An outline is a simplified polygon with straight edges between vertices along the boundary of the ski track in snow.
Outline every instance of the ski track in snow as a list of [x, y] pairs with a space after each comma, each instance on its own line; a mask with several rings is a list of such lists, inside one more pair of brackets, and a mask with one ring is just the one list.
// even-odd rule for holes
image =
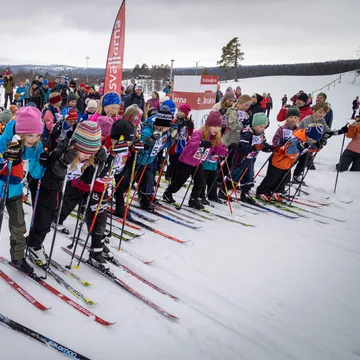
[[[179, 321], [170, 321], [83, 264], [74, 273], [93, 284], [92, 288], [86, 288], [65, 276], [61, 275], [71, 286], [98, 303], [87, 308], [107, 321], [117, 322], [114, 326], [106, 328], [81, 314], [10, 268], [0, 265], [1, 269], [39, 301], [53, 308], [44, 314], [32, 306], [4, 282], [0, 280], [0, 312], [14, 320], [94, 360], [117, 359], [151, 359], [243, 360], [355, 360], [360, 358], [360, 288], [358, 277], [360, 270], [360, 246], [357, 220], [360, 209], [359, 173], [340, 173], [337, 195], [333, 195], [335, 176], [334, 165], [338, 161], [342, 136], [334, 136], [316, 158], [316, 171], [309, 171], [306, 181], [313, 199], [323, 199], [330, 195], [331, 205], [317, 209], [300, 206], [315, 212], [345, 220], [345, 224], [302, 213], [310, 218], [291, 220], [269, 213], [249, 214], [246, 209], [233, 204], [234, 218], [257, 226], [251, 229], [220, 219], [206, 220], [198, 230], [192, 230], [163, 219], [148, 225], [183, 240], [191, 240], [187, 245], [180, 244], [145, 230], [145, 235], [129, 242], [121, 242], [124, 248], [145, 259], [157, 261], [148, 266], [122, 252], [114, 252], [117, 259], [137, 273], [180, 299], [175, 301], [163, 295], [116, 267], [111, 266], [113, 272], [130, 286], [167, 311], [179, 317]], [[290, 97], [301, 88], [308, 92], [332, 81], [336, 75], [312, 77], [273, 77], [244, 79], [239, 81], [244, 93], [270, 92], [275, 103], [270, 118], [271, 124], [266, 133], [269, 142], [278, 125], [276, 118], [284, 92]], [[0, 325], [1, 359], [8, 360], [50, 358], [56, 360], [65, 357]], [[340, 128], [349, 117], [353, 98], [359, 93], [359, 83], [351, 84], [353, 76], [350, 72], [342, 78], [342, 82], [326, 92], [334, 112], [334, 128]], [[71, 258], [59, 248], [70, 243], [69, 238], [59, 234], [54, 251], [54, 258], [63, 265], [68, 264]], [[7, 219], [4, 219], [0, 248], [0, 254], [9, 259]], [[49, 277], [49, 283], [77, 302], [84, 305]], [[229, 217], [228, 209], [217, 204], [213, 211]], [[269, 154], [260, 154], [256, 163], [256, 170], [260, 168]], [[66, 222], [70, 230], [74, 231], [75, 219], [69, 218]], [[31, 218], [31, 209], [24, 205], [28, 225]], [[44, 243], [50, 251], [51, 232]], [[312, 219], [330, 221], [327, 225], [316, 223]], [[223, 92], [230, 84], [235, 87], [237, 83], [223, 83]], [[350, 205], [340, 201], [353, 199]], [[112, 237], [113, 244], [118, 245], [118, 239]], [[164, 183], [158, 194], [163, 193]], [[178, 196], [185, 194], [183, 188]]]

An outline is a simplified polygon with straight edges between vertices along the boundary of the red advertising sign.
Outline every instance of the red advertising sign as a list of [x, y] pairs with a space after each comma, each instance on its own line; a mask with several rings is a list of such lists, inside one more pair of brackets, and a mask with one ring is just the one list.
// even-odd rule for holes
[[121, 92], [122, 75], [123, 67], [124, 46], [125, 36], [125, 0], [124, 0], [121, 5], [118, 13], [116, 19], [111, 36], [110, 41], [106, 65], [106, 72], [104, 86], [104, 93], [111, 91], [117, 92], [120, 96]]
[[184, 92], [180, 92], [174, 91], [172, 99], [175, 104], [177, 108], [182, 104], [186, 103], [190, 105], [193, 110], [208, 110], [212, 108], [215, 104], [216, 98], [216, 92], [194, 93]]
[[204, 85], [214, 85], [218, 83], [218, 76], [208, 75], [202, 75], [201, 78], [201, 84]]

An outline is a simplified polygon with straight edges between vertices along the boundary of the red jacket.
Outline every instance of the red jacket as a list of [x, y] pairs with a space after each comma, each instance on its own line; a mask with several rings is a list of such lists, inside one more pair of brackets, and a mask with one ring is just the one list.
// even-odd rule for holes
[[[305, 117], [313, 114], [313, 112], [308, 105], [303, 107], [299, 108], [300, 112], [300, 121], [304, 119]], [[286, 120], [286, 109], [281, 108], [277, 116], [277, 121], [281, 122]]]

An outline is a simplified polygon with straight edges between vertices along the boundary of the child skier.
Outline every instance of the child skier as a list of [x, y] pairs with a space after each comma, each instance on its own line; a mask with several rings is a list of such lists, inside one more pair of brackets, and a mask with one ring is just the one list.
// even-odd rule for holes
[[47, 107], [45, 107], [42, 113], [42, 117], [44, 122], [44, 129], [43, 138], [42, 140], [43, 144], [47, 144], [47, 143], [51, 130], [56, 122], [61, 119], [60, 110], [59, 110], [62, 101], [61, 94], [56, 92], [54, 92], [50, 94], [49, 99], [49, 103]]
[[156, 160], [160, 151], [171, 146], [173, 142], [173, 140], [177, 133], [177, 126], [171, 127], [173, 118], [171, 111], [161, 110], [157, 114], [154, 122], [148, 119], [144, 124], [141, 135], [141, 139], [146, 146], [146, 150], [139, 156], [137, 162], [137, 181], [140, 175], [144, 171], [143, 179], [142, 177], [139, 188], [140, 198], [140, 206], [145, 210], [152, 211], [153, 209], [151, 202], [155, 180], [156, 168]]
[[77, 108], [76, 107], [78, 99], [78, 97], [74, 92], [70, 92], [67, 96], [67, 105], [66, 107], [62, 109], [61, 114], [65, 119], [71, 110], [76, 110], [77, 114], [77, 120], [80, 121], [81, 119], [81, 115]]
[[[281, 201], [283, 200], [282, 194], [278, 189], [286, 185], [284, 183], [291, 170], [291, 168], [301, 153], [307, 149], [310, 145], [320, 141], [323, 136], [323, 127], [320, 125], [311, 125], [305, 129], [295, 130], [289, 140], [275, 150], [267, 170], [267, 174], [257, 189], [256, 193], [256, 197], [266, 201], [272, 200]], [[290, 117], [287, 115], [287, 122]], [[298, 115], [300, 117], [300, 111]]]
[[255, 200], [250, 196], [249, 191], [254, 185], [254, 166], [257, 156], [260, 151], [268, 152], [272, 152], [272, 147], [266, 143], [264, 132], [268, 124], [268, 119], [264, 113], [256, 113], [253, 117], [251, 127], [248, 127], [241, 131], [238, 143], [232, 163], [231, 172], [232, 183], [228, 178], [219, 192], [219, 198], [227, 200], [226, 188], [228, 189], [234, 187], [237, 182], [241, 179], [241, 201], [251, 204], [255, 204]]
[[96, 100], [92, 99], [87, 99], [87, 106], [84, 113], [82, 115], [82, 119], [85, 120], [90, 120], [90, 119], [95, 112], [98, 105], [98, 103]]
[[[42, 171], [39, 161], [40, 155], [44, 152], [40, 139], [43, 129], [43, 124], [41, 118], [41, 113], [36, 107], [26, 107], [20, 109], [17, 113], [17, 117], [16, 121], [12, 121], [8, 124], [4, 133], [0, 138], [0, 151], [3, 155], [0, 166], [0, 185], [2, 189], [7, 174], [9, 161], [12, 161], [12, 166], [8, 188], [8, 198], [4, 199], [9, 216], [10, 246], [11, 261], [18, 269], [26, 273], [31, 274], [34, 270], [26, 261], [24, 256], [25, 252], [26, 244], [24, 236], [26, 232], [22, 197], [23, 193], [23, 183], [24, 175], [23, 160], [29, 160], [29, 170], [34, 178], [40, 179]], [[20, 135], [21, 141], [11, 141], [14, 134]]]
[[191, 108], [187, 103], [180, 105], [177, 113], [175, 118], [175, 122], [178, 126], [178, 132], [175, 138], [174, 144], [169, 148], [169, 165], [166, 172], [166, 179], [170, 180], [173, 176], [178, 163], [178, 160], [187, 142], [193, 134], [194, 130], [194, 124], [189, 115]]
[[47, 264], [47, 258], [44, 248], [43, 243], [47, 234], [50, 230], [52, 222], [58, 209], [60, 192], [64, 181], [70, 181], [66, 185], [66, 190], [71, 187], [70, 180], [76, 181], [80, 177], [87, 167], [95, 164], [99, 157], [95, 156], [99, 151], [101, 143], [101, 132], [99, 126], [95, 123], [85, 121], [78, 125], [71, 138], [67, 137], [59, 142], [56, 149], [49, 155], [40, 157], [40, 162], [47, 168], [43, 177], [40, 189], [38, 200], [34, 217], [34, 222], [29, 234], [28, 239], [29, 252], [38, 265], [43, 266]]
[[177, 192], [183, 186], [190, 175], [194, 178], [194, 183], [190, 197], [189, 206], [199, 210], [204, 209], [204, 205], [199, 200], [202, 191], [205, 186], [204, 168], [200, 165], [208, 158], [209, 154], [213, 154], [218, 156], [222, 156], [226, 155], [227, 151], [226, 147], [222, 144], [221, 137], [222, 117], [219, 111], [211, 111], [206, 120], [205, 126], [195, 132], [185, 147], [179, 158], [178, 166], [175, 170], [175, 174], [170, 184], [163, 195], [163, 199], [170, 203], [176, 203], [172, 195], [172, 194]]

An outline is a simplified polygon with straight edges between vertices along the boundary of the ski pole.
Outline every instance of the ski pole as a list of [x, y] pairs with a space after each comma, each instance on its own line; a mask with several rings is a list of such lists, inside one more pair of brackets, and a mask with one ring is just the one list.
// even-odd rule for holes
[[73, 236], [72, 243], [66, 247], [69, 249], [72, 249], [74, 245], [76, 237], [76, 231], [78, 228], [79, 221], [81, 216], [82, 216], [81, 211], [83, 203], [83, 197], [80, 202], [80, 204], [78, 204], [78, 206], [77, 219], [75, 228]]
[[[85, 251], [89, 239], [92, 234], [96, 219], [102, 205], [101, 205], [106, 192], [106, 190], [111, 179], [115, 163], [115, 157], [112, 161], [108, 177], [104, 186], [104, 190], [101, 195], [94, 215], [92, 220], [88, 234], [82, 251], [77, 265], [76, 268], [79, 268], [80, 264], [81, 261]], [[72, 261], [75, 254], [77, 243], [76, 243], [72, 258]], [[85, 213], [82, 219], [86, 218], [87, 214]], [[89, 192], [89, 196], [88, 201], [91, 197], [90, 194]], [[80, 232], [77, 241], [78, 242], [80, 236]], [[106, 211], [106, 208], [103, 210]], [[87, 207], [86, 212], [88, 209]]]
[[[227, 161], [227, 159], [225, 159], [225, 163], [227, 166], [228, 173], [229, 179], [232, 185], [233, 186], [234, 186], [234, 182], [232, 176], [229, 165]], [[237, 193], [235, 191], [235, 197], [237, 204], [239, 200], [238, 201]]]
[[[99, 164], [97, 164], [93, 175], [87, 200], [85, 205], [85, 209], [82, 217], [81, 220], [78, 231], [78, 235], [76, 236], [75, 245], [72, 256], [70, 262], [70, 264], [65, 266], [67, 269], [71, 269], [76, 250], [81, 233], [82, 228], [85, 221], [86, 215], [87, 210], [89, 205], [92, 194], [93, 188], [97, 174], [99, 166]], [[60, 210], [58, 214], [58, 220], [60, 217]], [[74, 234], [75, 235], [77, 229], [75, 229]]]
[[229, 197], [230, 200], [232, 195], [236, 190], [236, 188], [237, 188], [244, 177], [247, 171], [248, 171], [248, 166], [244, 171], [240, 178], [233, 189]]
[[[9, 160], [7, 162], [7, 168], [8, 166], [6, 177], [2, 190], [2, 199], [0, 207], [0, 234], [1, 232], [3, 219], [5, 208], [9, 187], [11, 170], [12, 170], [13, 162]], [[11, 143], [17, 142], [20, 143], [21, 139], [19, 135], [14, 135], [12, 139]]]
[[165, 164], [166, 164], [169, 153], [169, 148], [167, 148], [165, 157], [163, 162], [162, 163], [161, 167], [157, 181], [154, 191], [154, 192], [150, 201], [151, 204], [154, 200], [156, 196], [158, 189], [158, 188], [160, 184], [161, 178]]
[[175, 207], [177, 210], [181, 210], [182, 207], [189, 190], [194, 180], [198, 170], [201, 164], [201, 161], [203, 156], [206, 151], [206, 148], [202, 148], [204, 149], [201, 151], [197, 166], [196, 167], [195, 171], [191, 178], [191, 180], [188, 186], [184, 196], [180, 205]]
[[345, 141], [345, 137], [346, 135], [344, 132], [342, 143], [340, 155], [339, 161], [339, 165], [337, 169], [337, 173], [335, 182], [334, 191], [334, 195], [336, 192], [337, 186], [339, 174], [340, 172], [340, 168], [341, 158], [343, 151]]
[[[233, 214], [233, 211], [232, 210], [230, 198], [228, 194], [228, 191], [225, 178], [223, 169], [224, 168], [220, 167], [222, 175], [224, 186], [227, 197], [227, 201], [229, 208], [231, 214]], [[233, 185], [233, 182], [232, 183]]]
[[258, 175], [259, 175], [262, 170], [270, 160], [273, 155], [274, 154], [271, 154], [264, 163], [258, 171], [254, 177], [254, 181]]
[[126, 201], [124, 214], [122, 226], [119, 241], [119, 246], [118, 251], [122, 250], [121, 249], [121, 241], [122, 241], [125, 224], [126, 218], [127, 218], [127, 214], [129, 210], [130, 204], [129, 206], [130, 199], [131, 193], [130, 195], [131, 185], [134, 179], [136, 163], [137, 159], [138, 152], [135, 153], [134, 161], [132, 165], [132, 167], [130, 179], [129, 186], [127, 194], [127, 199]]
[[317, 151], [316, 153], [312, 158], [309, 163], [307, 169], [303, 174], [300, 183], [296, 189], [296, 190], [294, 194], [291, 198], [289, 205], [291, 205], [300, 190], [301, 187], [304, 180], [308, 173], [311, 166], [315, 160], [316, 157], [318, 153]]

